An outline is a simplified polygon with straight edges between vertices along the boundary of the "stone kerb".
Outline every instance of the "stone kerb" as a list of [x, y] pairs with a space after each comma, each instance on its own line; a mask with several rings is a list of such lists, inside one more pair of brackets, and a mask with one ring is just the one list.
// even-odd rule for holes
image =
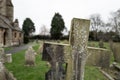
[[110, 65], [111, 51], [108, 51], [110, 50], [100, 48], [88, 47], [88, 50], [89, 56], [87, 60], [86, 65], [98, 66], [104, 68], [108, 68]]
[[12, 63], [12, 54], [6, 54], [6, 62], [11, 63]]

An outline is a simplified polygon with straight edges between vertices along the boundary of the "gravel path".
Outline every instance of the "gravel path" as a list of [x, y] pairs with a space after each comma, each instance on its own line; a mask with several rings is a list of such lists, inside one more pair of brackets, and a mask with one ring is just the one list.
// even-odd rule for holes
[[22, 44], [24, 45], [16, 46], [11, 47], [11, 49], [4, 52], [7, 54], [11, 54], [10, 53], [12, 54], [18, 52], [22, 50], [28, 49], [29, 46], [32, 46], [32, 44], [26, 44], [28, 45]]

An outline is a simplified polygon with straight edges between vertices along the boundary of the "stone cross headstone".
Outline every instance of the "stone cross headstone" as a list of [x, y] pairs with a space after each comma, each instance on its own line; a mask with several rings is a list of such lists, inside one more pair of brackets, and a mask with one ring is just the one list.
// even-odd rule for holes
[[[84, 76], [84, 70], [85, 62], [87, 54], [87, 46], [89, 31], [90, 22], [89, 20], [81, 19], [74, 18], [72, 21], [71, 28], [70, 40], [70, 44], [67, 45], [63, 44], [48, 43], [44, 43], [43, 52], [43, 60], [49, 61], [51, 65], [51, 69], [46, 73], [46, 80], [83, 80]], [[70, 52], [67, 52], [68, 51]]]
[[30, 66], [34, 66], [35, 64], [35, 52], [32, 47], [29, 47], [25, 54], [25, 65]]
[[[44, 45], [44, 47], [43, 54], [44, 52], [42, 59], [49, 62], [51, 66], [50, 70], [46, 73], [46, 80], [64, 80], [65, 79], [65, 75], [64, 77], [65, 73], [65, 70], [63, 66], [64, 63], [65, 63], [64, 56], [64, 46], [68, 46], [64, 44], [47, 43], [47, 41]], [[65, 67], [66, 65], [67, 64], [64, 65]]]
[[73, 60], [72, 69], [72, 75], [71, 79], [69, 77], [69, 80], [82, 80], [84, 79], [84, 69], [85, 63], [87, 56], [87, 45], [89, 33], [90, 21], [91, 20], [79, 19], [73, 19], [72, 22], [71, 27], [70, 40], [70, 44], [72, 51], [71, 56], [72, 54], [72, 62]]

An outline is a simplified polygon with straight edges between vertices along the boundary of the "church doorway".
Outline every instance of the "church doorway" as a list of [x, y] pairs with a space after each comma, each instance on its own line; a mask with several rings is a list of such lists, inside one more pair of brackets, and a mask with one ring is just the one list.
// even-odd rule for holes
[[3, 35], [3, 45], [6, 45], [6, 37], [7, 35], [6, 30]]

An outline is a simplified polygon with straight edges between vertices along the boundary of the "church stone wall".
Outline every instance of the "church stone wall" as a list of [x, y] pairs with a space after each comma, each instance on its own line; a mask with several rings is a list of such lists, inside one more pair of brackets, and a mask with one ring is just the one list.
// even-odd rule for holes
[[13, 7], [11, 6], [7, 6], [7, 16], [8, 18], [12, 23], [13, 19]]
[[6, 0], [1, 0], [0, 5], [0, 14], [6, 16]]
[[17, 31], [13, 31], [12, 35], [13, 41], [12, 40], [13, 45], [18, 45], [22, 43], [23, 42], [22, 38], [23, 40], [23, 36], [22, 33]]

